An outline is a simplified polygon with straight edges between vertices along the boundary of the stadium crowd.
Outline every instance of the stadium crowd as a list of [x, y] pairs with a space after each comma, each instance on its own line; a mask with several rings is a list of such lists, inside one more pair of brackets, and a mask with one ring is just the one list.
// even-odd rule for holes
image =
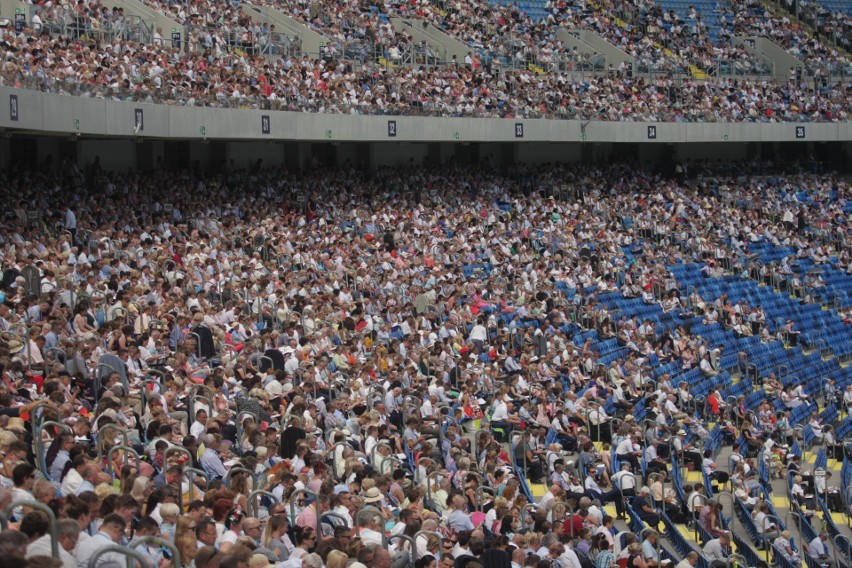
[[[765, 36], [780, 45], [793, 55], [803, 61], [806, 67], [816, 74], [825, 76], [834, 74], [847, 75], [852, 71], [852, 63], [835, 48], [828, 45], [828, 41], [837, 39], [842, 48], [849, 52], [849, 33], [852, 29], [852, 23], [848, 15], [837, 12], [825, 13], [826, 23], [821, 27], [823, 42], [821, 42], [819, 33], [812, 38], [800, 22], [792, 21], [789, 16], [773, 13], [755, 0], [734, 0], [733, 4], [735, 16], [733, 24], [733, 32], [738, 35]], [[814, 21], [815, 15], [807, 19]], [[815, 10], [811, 4], [811, 11]]]
[[[0, 532], [0, 552], [9, 566], [87, 567], [96, 553], [117, 562], [108, 545], [156, 535], [174, 544], [174, 551], [156, 541], [137, 548], [154, 566], [319, 568], [417, 566], [612, 568], [618, 560], [636, 568], [654, 560], [658, 534], [618, 534], [615, 525], [626, 513], [621, 496], [633, 496], [632, 511], [654, 528], [665, 514], [681, 523], [691, 515], [712, 535], [703, 556], [724, 559], [731, 549], [716, 500], [701, 507], [692, 497], [710, 489], [689, 484], [685, 503], [665, 484], [673, 456], [689, 462], [720, 484], [731, 482], [759, 520], [765, 504], [739, 469], [755, 462], [751, 451], [728, 473], [699, 451], [709, 419], [722, 425], [729, 443], [741, 435], [783, 465], [790, 424], [760, 410], [755, 424], [712, 392], [700, 408], [684, 384], [656, 371], [663, 363], [713, 376], [721, 371], [719, 349], [689, 329], [688, 321], [717, 322], [770, 343], [790, 329], [775, 329], [760, 308], [681, 291], [668, 267], [681, 262], [701, 262], [708, 276], [743, 275], [750, 247], [763, 242], [796, 248], [796, 258], [827, 262], [852, 273], [844, 208], [851, 188], [842, 178], [811, 173], [730, 179], [701, 164], [684, 164], [673, 180], [632, 166], [516, 168], [504, 175], [479, 168], [286, 171], [234, 170], [206, 176], [196, 172], [111, 173], [48, 159], [34, 172], [15, 168], [1, 176], [7, 213], [0, 231], [3, 269], [0, 309], [0, 506], [23, 500], [42, 502], [57, 520], [59, 553], [50, 555], [49, 515], [32, 507], [10, 508], [10, 528]], [[615, 314], [598, 300], [609, 293], [638, 299], [684, 318], [684, 324], [663, 332], [633, 314]], [[598, 366], [589, 327], [626, 349], [623, 357]], [[775, 390], [788, 409], [812, 403], [804, 393]], [[544, 495], [531, 504], [526, 480], [544, 485]], [[702, 173], [698, 189], [684, 182]]]
[[[734, 3], [733, 33], [767, 35], [805, 61], [818, 83], [793, 73], [788, 82], [742, 78], [743, 73], [759, 76], [768, 70], [742, 47], [711, 41], [699, 15], [685, 21], [651, 2], [603, 3], [595, 10], [552, 2], [549, 16], [535, 22], [514, 6], [493, 6], [484, 2], [449, 4], [443, 10], [427, 2], [377, 5], [354, 2], [336, 3], [331, 11], [316, 3], [271, 3], [331, 39], [322, 55], [300, 55], [300, 42], [250, 18], [248, 11], [229, 2], [166, 3], [150, 0], [150, 6], [172, 16], [188, 30], [190, 51], [177, 48], [157, 30], [151, 43], [141, 42], [133, 23], [117, 8], [109, 9], [97, 3], [66, 5], [48, 3], [37, 9], [35, 19], [20, 34], [8, 30], [3, 39], [3, 84], [90, 97], [199, 106], [225, 106], [355, 114], [417, 114], [450, 116], [578, 118], [587, 120], [692, 121], [841, 121], [849, 119], [850, 82], [830, 80], [828, 69], [848, 73], [848, 60], [781, 16], [757, 13], [748, 2]], [[623, 65], [607, 72], [594, 61], [566, 48], [556, 36], [557, 26], [594, 30], [637, 59], [637, 73]], [[430, 45], [416, 42], [408, 33], [395, 31], [387, 15], [417, 16], [471, 45], [471, 55], [445, 66], [432, 66], [443, 56]], [[717, 79], [706, 82], [688, 78], [693, 69]]]
[[752, 82], [728, 79], [710, 82], [661, 78], [650, 81], [606, 75], [578, 80], [567, 74], [538, 74], [528, 70], [493, 74], [487, 68], [451, 67], [401, 67], [391, 70], [357, 70], [345, 62], [308, 59], [278, 59], [272, 63], [262, 56], [227, 54], [202, 58], [167, 47], [120, 41], [103, 49], [71, 39], [24, 33], [6, 40], [7, 51], [1, 74], [5, 84], [87, 97], [157, 103], [357, 114], [421, 114], [437, 116], [522, 117], [576, 118], [615, 121], [744, 122], [819, 121], [848, 121], [851, 97], [849, 85], [836, 84], [822, 91], [801, 83]]

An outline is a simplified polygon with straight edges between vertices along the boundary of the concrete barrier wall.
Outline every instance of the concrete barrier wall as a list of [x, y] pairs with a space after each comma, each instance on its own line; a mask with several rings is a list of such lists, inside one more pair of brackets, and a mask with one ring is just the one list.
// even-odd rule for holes
[[[155, 105], [46, 94], [0, 86], [0, 129], [83, 136], [211, 140], [240, 140], [330, 142], [440, 142], [455, 143], [478, 142], [598, 142], [658, 144], [704, 142], [824, 142], [852, 140], [852, 123], [763, 124], [745, 123], [698, 123], [582, 122], [575, 120], [545, 120], [360, 116]], [[137, 116], [142, 122], [137, 129]]]

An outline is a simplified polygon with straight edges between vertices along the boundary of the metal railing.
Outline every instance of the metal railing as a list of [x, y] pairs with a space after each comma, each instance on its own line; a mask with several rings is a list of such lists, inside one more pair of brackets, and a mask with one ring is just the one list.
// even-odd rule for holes
[[[356, 537], [360, 538], [362, 526], [361, 521], [363, 517], [375, 518], [379, 518], [384, 525], [384, 517], [379, 509], [371, 506], [364, 506], [356, 512], [354, 519]], [[383, 528], [379, 531], [382, 536], [382, 547], [387, 549], [388, 542], [388, 538], [386, 533]]]
[[[127, 557], [127, 564], [130, 568], [132, 565], [131, 559], [137, 561], [142, 568], [153, 568], [151, 559], [132, 548], [116, 545], [108, 545], [98, 549], [92, 556], [88, 563], [87, 568], [97, 568], [100, 560], [104, 556], [108, 554], [116, 554]], [[58, 552], [53, 557], [58, 558]]]
[[279, 501], [275, 495], [269, 491], [256, 489], [249, 494], [247, 505], [248, 515], [258, 518], [260, 509], [258, 503], [258, 497], [267, 497], [272, 500], [273, 503], [278, 503]]
[[59, 559], [59, 535], [57, 521], [56, 517], [52, 509], [45, 504], [34, 500], [20, 500], [10, 503], [3, 511], [3, 516], [8, 520], [11, 516], [13, 511], [19, 507], [25, 507], [43, 512], [49, 519], [48, 528], [50, 536], [52, 556]]
[[133, 539], [128, 545], [128, 550], [133, 551], [141, 545], [152, 544], [160, 548], [168, 548], [172, 555], [172, 566], [177, 567], [183, 567], [180, 551], [175, 544], [170, 541], [160, 537], [154, 536], [141, 536]]

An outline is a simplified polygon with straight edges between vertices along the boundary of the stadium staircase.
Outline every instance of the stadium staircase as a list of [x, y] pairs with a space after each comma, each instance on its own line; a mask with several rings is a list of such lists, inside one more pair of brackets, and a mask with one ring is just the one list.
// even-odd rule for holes
[[[811, 38], [815, 37], [815, 31], [811, 24], [805, 20], [798, 19], [794, 10], [789, 9], [785, 2], [780, 2], [776, 3], [769, 0], [763, 0], [762, 5], [764, 9], [774, 14], [780, 14], [798, 22]], [[852, 15], [852, 3], [848, 0], [819, 0], [818, 4], [830, 10], [844, 12]], [[846, 57], [850, 57], [852, 55], [841, 46], [837, 44], [832, 45], [840, 53]]]
[[[835, 378], [838, 390], [852, 383], [852, 366], [840, 366], [840, 356], [852, 342], [852, 332], [842, 323], [829, 303], [852, 304], [852, 278], [832, 265], [820, 266], [825, 276], [824, 305], [804, 302], [769, 284], [752, 280], [740, 273], [717, 278], [704, 277], [698, 264], [676, 264], [669, 267], [687, 304], [679, 313], [664, 312], [659, 303], [647, 304], [640, 298], [626, 298], [618, 292], [598, 293], [595, 299], [616, 320], [624, 316], [655, 322], [658, 334], [684, 324], [712, 347], [723, 346], [718, 376], [706, 377], [697, 369], [684, 370], [679, 362], [665, 363], [653, 355], [648, 358], [655, 379], [669, 373], [673, 385], [685, 381], [696, 398], [704, 396], [717, 387], [728, 405], [742, 396], [745, 408], [752, 413], [767, 398], [761, 381], [773, 372], [783, 384], [804, 385], [824, 423], [833, 423], [841, 440], [852, 434], [852, 422], [843, 409], [825, 402], [821, 388], [827, 377]], [[759, 454], [753, 457], [759, 465], [759, 493], [768, 504], [775, 523], [790, 531], [799, 551], [823, 529], [832, 537], [830, 549], [840, 568], [852, 568], [852, 520], [846, 514], [829, 511], [825, 499], [816, 500], [809, 516], [790, 498], [787, 478], [771, 479], [768, 465]], [[739, 337], [718, 323], [705, 324], [687, 300], [694, 291], [708, 304], [725, 292], [733, 303], [740, 299], [764, 306], [773, 333], [790, 318], [803, 330], [801, 346], [778, 340], [765, 343], [754, 337]], [[712, 489], [722, 505], [724, 521], [732, 534], [734, 551], [743, 557], [746, 566], [753, 566], [767, 557], [774, 566], [794, 568], [790, 562], [766, 549], [744, 504], [732, 497], [729, 485]], [[791, 422], [798, 438], [790, 450], [801, 455], [804, 471], [820, 468], [832, 474], [826, 486], [842, 488], [843, 502], [849, 504], [852, 474], [849, 460], [830, 460], [807, 423], [813, 410], [804, 405], [792, 411]], [[627, 348], [615, 338], [606, 336], [580, 312], [562, 329], [575, 345], [582, 345], [589, 339], [599, 365], [607, 365], [627, 354]], [[700, 551], [709, 537], [693, 524], [675, 524], [666, 516], [657, 528], [662, 533], [661, 555], [677, 562], [691, 551]], [[704, 416], [710, 434], [705, 443], [722, 471], [733, 472], [732, 447], [725, 441], [716, 417]], [[702, 481], [706, 488], [714, 485], [699, 471], [691, 471], [673, 463], [671, 480], [665, 486], [674, 487], [681, 501], [685, 501], [683, 486]], [[758, 243], [749, 245], [749, 252], [765, 263], [778, 262], [794, 250]], [[648, 527], [629, 507], [627, 522], [616, 521], [617, 529], [638, 534]], [[516, 468], [524, 492], [532, 502], [539, 502], [548, 485], [529, 483]], [[491, 267], [487, 263], [463, 266], [466, 279], [489, 273]], [[513, 320], [513, 315], [500, 315], [503, 325], [521, 327], [530, 324]], [[556, 283], [565, 300], [570, 303], [577, 291]], [[814, 270], [813, 265], [801, 260], [792, 266], [800, 273]], [[632, 413], [640, 424], [645, 415], [645, 408], [639, 403]], [[604, 511], [615, 519], [615, 505], [606, 504]], [[778, 397], [771, 399], [777, 412], [784, 409]], [[608, 413], [615, 414], [610, 398], [605, 407]], [[808, 558], [803, 559], [809, 568], [819, 568]], [[628, 258], [641, 251], [622, 250]], [[698, 565], [708, 568], [703, 557]]]
[[708, 74], [700, 69], [695, 65], [690, 63], [689, 68], [691, 75], [696, 79], [701, 80], [705, 80], [708, 78]]
[[657, 0], [657, 4], [667, 11], [674, 10], [686, 24], [690, 25], [694, 24], [695, 20], [688, 17], [690, 7], [694, 7], [703, 22], [707, 27], [707, 32], [708, 36], [714, 43], [718, 43], [722, 33], [722, 26], [718, 23], [718, 18], [731, 13], [731, 8], [727, 0]]

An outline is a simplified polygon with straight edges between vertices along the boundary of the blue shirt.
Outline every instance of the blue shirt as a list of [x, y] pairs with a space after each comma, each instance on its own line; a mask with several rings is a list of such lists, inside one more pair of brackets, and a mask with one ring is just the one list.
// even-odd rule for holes
[[448, 527], [456, 531], [466, 530], [473, 531], [475, 528], [468, 514], [458, 510], [454, 510], [448, 517]]

